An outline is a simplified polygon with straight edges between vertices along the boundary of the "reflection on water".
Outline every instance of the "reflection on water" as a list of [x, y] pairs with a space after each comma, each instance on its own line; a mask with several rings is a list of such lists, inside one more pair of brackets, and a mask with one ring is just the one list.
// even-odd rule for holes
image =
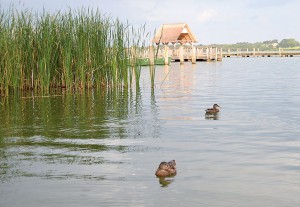
[[[133, 118], [128, 121], [143, 123], [148, 118], [155, 118], [155, 113], [151, 113], [150, 116], [145, 117], [142, 113], [146, 113], [142, 110], [143, 105], [140, 91], [125, 90], [109, 91], [93, 91], [86, 94], [66, 94], [59, 96], [49, 96], [45, 97], [41, 96], [10, 97], [5, 99], [1, 108], [2, 125], [0, 133], [4, 137], [11, 137], [15, 136], [28, 137], [39, 135], [51, 138], [65, 137], [68, 138], [91, 138], [126, 137], [130, 134], [136, 136], [144, 134], [146, 132], [155, 134], [156, 126], [147, 124], [149, 131], [143, 130], [139, 128], [134, 128], [129, 130], [127, 126], [123, 127], [128, 118]], [[151, 98], [151, 106], [153, 112], [156, 109], [154, 92]], [[154, 120], [147, 120], [148, 123], [154, 123]]]
[[219, 120], [219, 113], [215, 114], [205, 114], [205, 119], [210, 120]]
[[[200, 62], [195, 65], [174, 63], [169, 66], [156, 66], [154, 87], [151, 87], [149, 68], [142, 69], [140, 89], [97, 90], [76, 94], [66, 92], [56, 93], [56, 96], [44, 96], [28, 94], [15, 94], [9, 98], [0, 97], [0, 206], [40, 206], [41, 202], [47, 206], [214, 206], [298, 206], [300, 189], [299, 173], [300, 165], [300, 124], [300, 86], [299, 58], [249, 58], [245, 59], [235, 58], [217, 62]], [[175, 159], [180, 167], [180, 172], [174, 177], [160, 179], [153, 175], [160, 161]], [[209, 117], [205, 116], [205, 109], [215, 103], [222, 105], [222, 110], [217, 116]]]
[[166, 177], [159, 177], [161, 178], [157, 178], [159, 179], [159, 183], [161, 184], [161, 187], [168, 187], [168, 185], [172, 183], [174, 180], [174, 179]]
[[[154, 90], [151, 94], [150, 111], [143, 111], [142, 95], [140, 89], [134, 90], [130, 89], [128, 90], [119, 90], [111, 91], [107, 90], [93, 91], [89, 91], [85, 94], [72, 94], [64, 93], [60, 95], [47, 96], [43, 96], [28, 94], [17, 94], [13, 97], [9, 97], [2, 100], [2, 106], [0, 112], [1, 118], [0, 122], [1, 126], [0, 131], [0, 151], [1, 155], [0, 164], [1, 169], [0, 176], [1, 181], [9, 180], [17, 177], [27, 177], [56, 178], [60, 179], [69, 178], [78, 178], [102, 180], [106, 177], [86, 174], [78, 174], [71, 172], [58, 169], [58, 165], [74, 165], [74, 166], [107, 164], [116, 165], [124, 164], [125, 161], [113, 160], [108, 160], [98, 155], [101, 152], [116, 152], [120, 154], [130, 151], [143, 151], [142, 147], [132, 144], [125, 140], [121, 142], [114, 138], [120, 139], [131, 137], [136, 138], [146, 136], [157, 137], [159, 132], [160, 125], [157, 121]], [[54, 165], [47, 170], [48, 165]]]

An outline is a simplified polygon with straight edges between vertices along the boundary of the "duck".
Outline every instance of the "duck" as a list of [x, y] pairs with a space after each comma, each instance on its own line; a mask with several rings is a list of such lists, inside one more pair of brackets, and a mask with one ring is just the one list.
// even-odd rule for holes
[[205, 110], [206, 112], [206, 114], [215, 114], [219, 112], [219, 110], [220, 106], [218, 104], [214, 104], [213, 107], [214, 108], [209, 108]]
[[166, 162], [164, 161], [160, 163], [160, 164], [155, 173], [156, 176], [159, 177], [167, 177], [171, 176], [176, 175], [177, 171], [176, 170], [176, 164], [175, 160], [170, 160], [172, 161]]

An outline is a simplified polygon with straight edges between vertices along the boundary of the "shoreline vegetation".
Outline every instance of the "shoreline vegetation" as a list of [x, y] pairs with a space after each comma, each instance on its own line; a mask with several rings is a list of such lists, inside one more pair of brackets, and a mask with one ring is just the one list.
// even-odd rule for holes
[[7, 95], [16, 91], [29, 91], [40, 92], [47, 95], [51, 90], [64, 88], [71, 91], [82, 90], [93, 88], [123, 88], [139, 85], [140, 73], [141, 67], [136, 64], [136, 60], [139, 54], [139, 50], [143, 49], [145, 44], [145, 40], [149, 34], [145, 34], [145, 25], [136, 29], [127, 22], [123, 23], [117, 19], [107, 16], [101, 14], [98, 10], [94, 11], [90, 9], [69, 10], [65, 13], [57, 12], [53, 14], [44, 11], [40, 13], [34, 13], [28, 10], [20, 11], [12, 8], [8, 11], [0, 10], [0, 95]]
[[255, 48], [260, 50], [263, 51], [272, 51], [277, 50], [280, 48], [286, 50], [300, 50], [300, 44], [296, 39], [290, 38], [288, 39], [283, 39], [280, 41], [276, 39], [272, 40], [268, 40], [261, 42], [252, 43], [246, 42], [240, 42], [233, 44], [219, 44], [201, 45], [198, 46], [215, 47], [226, 49], [251, 49]]

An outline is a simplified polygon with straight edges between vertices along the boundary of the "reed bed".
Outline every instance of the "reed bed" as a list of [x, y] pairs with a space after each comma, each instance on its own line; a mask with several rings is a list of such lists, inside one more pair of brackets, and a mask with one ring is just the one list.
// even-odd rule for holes
[[54, 88], [66, 88], [72, 90], [81, 90], [101, 87], [118, 88], [129, 87], [134, 84], [139, 85], [139, 80], [141, 68], [137, 65], [135, 60], [139, 55], [145, 43], [145, 25], [135, 29], [128, 22], [124, 23], [118, 20], [108, 16], [102, 15], [98, 10], [94, 11], [90, 9], [71, 10], [65, 13], [58, 12], [54, 13], [40, 12], [42, 13], [34, 13], [28, 10], [18, 11], [12, 8], [8, 11], [0, 10], [0, 94], [8, 94], [15, 91], [22, 90], [32, 90], [47, 93]]

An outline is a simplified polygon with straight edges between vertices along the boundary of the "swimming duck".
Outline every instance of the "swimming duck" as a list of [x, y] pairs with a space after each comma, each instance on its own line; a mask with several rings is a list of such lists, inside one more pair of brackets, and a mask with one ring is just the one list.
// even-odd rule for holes
[[176, 168], [176, 164], [175, 160], [172, 160], [168, 162], [161, 162], [157, 170], [156, 171], [155, 175], [158, 177], [165, 177], [175, 175], [177, 173]]
[[206, 112], [206, 114], [215, 114], [219, 112], [219, 110], [220, 106], [218, 104], [214, 104], [213, 107], [214, 108], [209, 108], [205, 110]]

